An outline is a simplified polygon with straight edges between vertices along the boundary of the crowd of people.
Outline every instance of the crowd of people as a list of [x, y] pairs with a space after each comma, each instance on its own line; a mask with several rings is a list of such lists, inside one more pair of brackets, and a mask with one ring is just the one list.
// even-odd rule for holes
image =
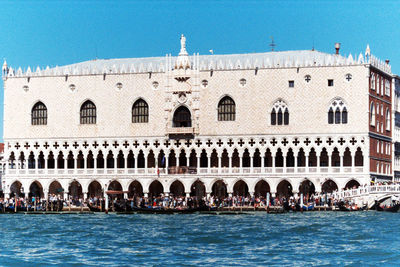
[[161, 194], [158, 196], [151, 196], [147, 197], [141, 196], [132, 196], [125, 199], [120, 195], [110, 195], [108, 198], [108, 205], [106, 205], [106, 198], [102, 197], [90, 196], [87, 200], [80, 197], [74, 197], [70, 196], [64, 200], [60, 195], [51, 194], [47, 199], [34, 196], [26, 196], [19, 197], [15, 196], [8, 198], [0, 198], [0, 211], [54, 211], [67, 210], [72, 208], [83, 210], [88, 207], [94, 210], [103, 211], [107, 208], [111, 211], [125, 211], [130, 210], [135, 207], [146, 208], [181, 209], [186, 209], [202, 207], [207, 207], [215, 209], [232, 208], [230, 209], [241, 208], [267, 209], [269, 207], [281, 207], [288, 210], [298, 208], [319, 206], [328, 207], [337, 206], [345, 200], [339, 199], [336, 194], [320, 194], [312, 193], [310, 194], [297, 194], [293, 196], [274, 195], [270, 194], [263, 196], [252, 196], [248, 195], [242, 196], [238, 195], [228, 196], [215, 196], [211, 195], [202, 197], [190, 196], [191, 197], [168, 195]]

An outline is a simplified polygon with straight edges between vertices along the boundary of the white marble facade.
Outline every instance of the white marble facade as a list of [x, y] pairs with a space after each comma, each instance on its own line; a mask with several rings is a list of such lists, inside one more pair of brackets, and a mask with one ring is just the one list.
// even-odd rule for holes
[[[250, 194], [257, 193], [256, 184], [261, 180], [267, 181], [270, 193], [278, 193], [280, 182], [286, 180], [295, 195], [303, 181], [312, 182], [316, 191], [321, 191], [326, 181], [333, 181], [338, 188], [344, 188], [349, 181], [365, 184], [370, 182], [369, 153], [369, 106], [368, 93], [370, 64], [390, 74], [390, 67], [372, 56], [344, 56], [313, 51], [293, 51], [232, 55], [188, 55], [184, 41], [178, 56], [147, 58], [96, 60], [60, 67], [22, 71], [13, 69], [5, 65], [3, 69], [4, 89], [4, 130], [5, 156], [8, 162], [3, 180], [3, 189], [7, 195], [17, 187], [28, 192], [35, 182], [45, 194], [51, 191], [51, 183], [57, 181], [67, 195], [71, 183], [79, 182], [83, 194], [90, 194], [90, 182], [98, 181], [103, 190], [108, 190], [111, 183], [116, 180], [124, 191], [129, 191], [132, 181], [140, 182], [144, 195], [150, 193], [150, 184], [157, 179], [162, 185], [163, 192], [169, 193], [171, 184], [177, 180], [181, 182], [186, 194], [190, 194], [193, 183], [202, 181], [206, 194], [213, 194], [213, 184], [220, 179], [225, 183], [227, 193], [232, 194], [237, 181], [244, 181]], [[235, 119], [230, 121], [218, 121], [218, 104], [227, 95], [235, 103]], [[148, 122], [132, 123], [132, 107], [137, 99], [142, 99], [148, 104]], [[80, 124], [80, 111], [82, 104], [89, 99], [96, 107], [96, 124]], [[329, 107], [339, 104], [347, 110], [347, 123], [328, 124]], [[174, 112], [183, 105], [190, 111], [191, 127], [173, 127]], [[284, 105], [290, 115], [287, 125], [271, 125], [271, 112], [277, 105]], [[47, 123], [43, 125], [32, 125], [32, 107], [40, 101], [47, 107]], [[111, 150], [113, 164], [98, 169], [96, 160], [89, 164], [88, 155], [98, 158], [100, 150], [105, 159]], [[171, 163], [168, 156], [173, 149], [177, 160]], [[61, 152], [63, 156], [64, 166], [56, 159]], [[49, 155], [55, 158], [54, 163], [48, 163]], [[68, 166], [67, 159], [70, 153], [72, 165]], [[309, 162], [315, 156], [315, 162]]]

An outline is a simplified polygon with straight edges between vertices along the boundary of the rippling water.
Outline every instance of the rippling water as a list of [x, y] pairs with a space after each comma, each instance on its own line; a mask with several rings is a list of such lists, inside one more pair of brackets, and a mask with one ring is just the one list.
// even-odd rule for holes
[[177, 265], [249, 265], [253, 266], [278, 265], [326, 265], [330, 264], [369, 265], [400, 265], [400, 259], [400, 214], [370, 212], [349, 213], [331, 212], [318, 212], [287, 214], [272, 214], [258, 213], [247, 215], [121, 215], [110, 214], [78, 215], [26, 215], [20, 214], [0, 215], [2, 223], [0, 256], [0, 265], [80, 265], [112, 265], [116, 266], [137, 265], [168, 266]]

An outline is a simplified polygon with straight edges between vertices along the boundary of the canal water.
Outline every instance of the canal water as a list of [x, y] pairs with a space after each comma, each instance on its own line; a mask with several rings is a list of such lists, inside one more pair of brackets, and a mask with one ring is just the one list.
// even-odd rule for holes
[[78, 215], [42, 215], [4, 214], [0, 215], [2, 228], [0, 232], [0, 266], [76, 265], [138, 266], [174, 266], [178, 265], [193, 266], [209, 266], [234, 265], [245, 266], [288, 265], [400, 265], [400, 213], [395, 214], [370, 211], [349, 213], [331, 212], [319, 212], [284, 214], [271, 214], [259, 213], [247, 215], [121, 215], [110, 214]]

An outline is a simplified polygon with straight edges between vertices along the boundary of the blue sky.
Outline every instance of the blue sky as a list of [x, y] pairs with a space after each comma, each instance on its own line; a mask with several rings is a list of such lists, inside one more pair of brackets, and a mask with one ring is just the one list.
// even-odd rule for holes
[[[217, 54], [260, 52], [269, 51], [270, 35], [277, 43], [276, 50], [290, 50], [313, 49], [334, 53], [334, 42], [341, 42], [341, 54], [358, 54], [365, 51], [366, 45], [370, 45], [372, 54], [382, 59], [390, 59], [393, 73], [400, 73], [400, 1], [239, 1], [230, 1], [31, 1], [0, 1], [0, 58], [6, 58], [9, 66], [26, 68], [64, 65], [96, 58], [111, 58], [163, 56], [167, 53], [178, 54], [180, 46], [179, 39], [181, 32], [187, 37], [187, 49], [189, 53], [208, 54], [211, 48]], [[0, 128], [0, 136], [4, 135], [2, 122]], [[1, 90], [0, 102], [3, 103], [3, 90]], [[1, 108], [0, 117], [4, 116]]]

